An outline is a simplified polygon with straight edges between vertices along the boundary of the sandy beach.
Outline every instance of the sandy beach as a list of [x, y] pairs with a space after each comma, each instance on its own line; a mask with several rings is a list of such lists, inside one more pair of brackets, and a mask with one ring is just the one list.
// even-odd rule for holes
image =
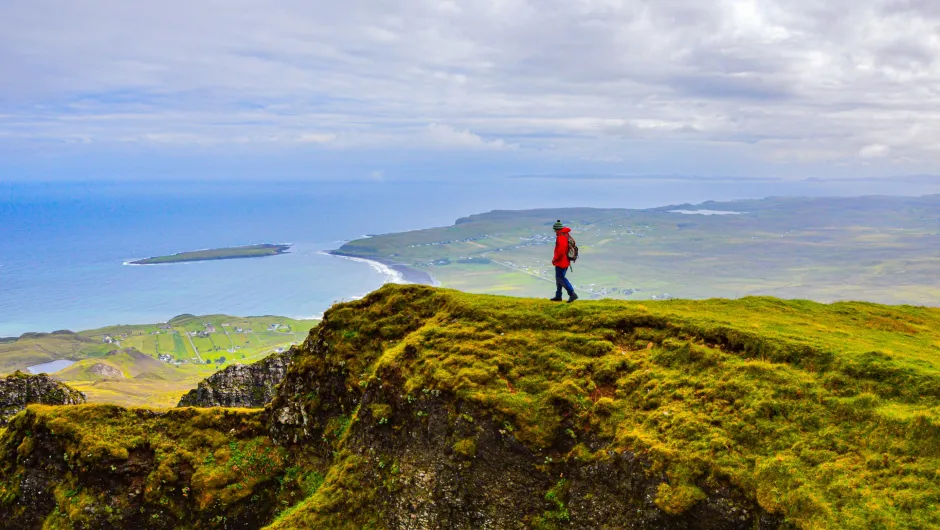
[[441, 285], [433, 276], [426, 272], [403, 265], [381, 260], [346, 255], [335, 251], [326, 251], [327, 254], [345, 259], [367, 263], [380, 273], [386, 275], [386, 283], [408, 283], [435, 286]]

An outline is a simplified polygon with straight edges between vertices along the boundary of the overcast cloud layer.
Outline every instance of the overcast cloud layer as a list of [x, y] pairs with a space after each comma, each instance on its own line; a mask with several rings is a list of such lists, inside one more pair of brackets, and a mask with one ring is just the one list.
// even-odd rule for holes
[[933, 0], [714, 0], [584, 0], [364, 1], [248, 1], [5, 0], [0, 6], [0, 153], [23, 168], [36, 161], [94, 153], [101, 157], [144, 152], [151, 156], [217, 156], [230, 151], [335, 161], [372, 156], [373, 177], [404, 157], [413, 165], [425, 161], [446, 168], [446, 159], [493, 157], [515, 172], [552, 167], [626, 173], [641, 172], [774, 176], [881, 175], [940, 172], [940, 2]]

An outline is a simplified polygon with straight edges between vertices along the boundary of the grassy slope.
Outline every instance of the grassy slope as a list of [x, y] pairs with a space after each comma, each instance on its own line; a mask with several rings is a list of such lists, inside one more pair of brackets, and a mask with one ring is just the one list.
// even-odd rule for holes
[[[285, 348], [304, 339], [310, 328], [318, 323], [314, 320], [299, 320], [276, 316], [238, 317], [226, 315], [189, 316], [173, 318], [171, 331], [161, 330], [159, 324], [112, 326], [75, 333], [30, 334], [14, 342], [0, 343], [0, 372], [22, 370], [29, 366], [59, 359], [79, 360], [74, 366], [53, 375], [86, 393], [90, 403], [111, 403], [128, 406], [174, 406], [182, 394], [193, 388], [203, 379], [234, 362], [251, 363], [262, 359], [279, 347]], [[213, 361], [210, 365], [189, 363], [177, 367], [155, 360], [156, 355], [167, 354], [179, 360], [196, 361], [196, 355], [185, 333], [205, 330], [205, 323], [212, 323], [217, 331], [207, 338], [191, 337], [200, 349], [199, 359]], [[101, 377], [88, 372], [88, 368], [98, 363], [111, 365], [125, 374], [126, 379], [101, 381]], [[136, 359], [124, 354], [107, 357], [108, 352], [120, 348], [135, 348], [150, 357]], [[104, 335], [119, 339], [119, 344], [101, 343]], [[267, 330], [272, 323], [284, 326], [275, 331]], [[253, 331], [235, 334], [235, 327]], [[148, 372], [153, 376], [136, 377]], [[216, 362], [224, 356], [225, 363]], [[227, 350], [237, 347], [234, 353]]]
[[[551, 295], [553, 279], [550, 267], [552, 222], [559, 217], [572, 226], [583, 256], [570, 278], [583, 293], [607, 291], [612, 298], [646, 299], [664, 293], [683, 298], [734, 297], [757, 294], [820, 300], [860, 299], [888, 303], [935, 303], [940, 294], [933, 272], [940, 266], [940, 195], [916, 198], [876, 197], [833, 199], [778, 198], [674, 207], [680, 209], [712, 209], [738, 211], [741, 215], [709, 216], [668, 213], [669, 208], [641, 210], [570, 208], [566, 209], [492, 212], [461, 219], [453, 226], [378, 236], [346, 243], [339, 251], [352, 255], [390, 260], [427, 270], [446, 286], [473, 292], [535, 296]], [[493, 261], [488, 264], [456, 263], [462, 257], [486, 257]], [[610, 289], [642, 289], [627, 297]]]
[[81, 358], [92, 355], [101, 355], [108, 350], [97, 342], [73, 333], [56, 333], [54, 334], [30, 334], [15, 341], [0, 343], [0, 373], [11, 373], [17, 370], [25, 371], [27, 366], [40, 364], [60, 359], [72, 359]]
[[[645, 453], [671, 480], [658, 491], [656, 503], [669, 512], [680, 513], [703, 496], [699, 486], [731, 481], [772, 511], [805, 528], [936, 527], [940, 521], [940, 310], [859, 303], [823, 304], [752, 297], [739, 300], [644, 302], [606, 301], [556, 305], [546, 301], [474, 295], [414, 286], [387, 286], [364, 300], [332, 308], [319, 332], [330, 348], [324, 357], [308, 353], [295, 358], [294, 370], [315, 371], [343, 366], [349, 373], [348, 387], [365, 389], [382, 381], [404, 379], [402, 392], [419, 399], [429, 392], [451, 393], [492, 411], [495, 419], [533, 450], [547, 451], [546, 463], [606, 459], [609, 450]], [[336, 461], [320, 491], [273, 525], [277, 528], [355, 526], [357, 521], [376, 520], [366, 492], [358, 488], [353, 456], [339, 444]], [[563, 454], [553, 454], [562, 439], [574, 448]], [[604, 440], [602, 450], [589, 451], [587, 440]], [[404, 340], [386, 340], [405, 332]]]

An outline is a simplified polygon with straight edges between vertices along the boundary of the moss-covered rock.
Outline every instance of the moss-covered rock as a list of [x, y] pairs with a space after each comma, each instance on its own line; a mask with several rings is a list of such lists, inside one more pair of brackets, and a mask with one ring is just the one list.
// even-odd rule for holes
[[[564, 527], [581, 528], [926, 527], [940, 525], [938, 475], [940, 467], [940, 310], [859, 303], [822, 304], [766, 298], [632, 303], [609, 301], [557, 306], [545, 301], [467, 294], [416, 286], [386, 286], [363, 300], [334, 307], [300, 350], [270, 410], [271, 434], [287, 446], [304, 447], [334, 460], [319, 491], [274, 524], [273, 528], [483, 528]], [[873, 317], [898, 324], [870, 326]]]
[[0, 518], [23, 528], [57, 527], [252, 528], [639, 528], [924, 528], [940, 526], [940, 355], [940, 310], [855, 303], [825, 304], [764, 298], [633, 303], [605, 301], [559, 306], [546, 301], [475, 295], [418, 286], [386, 286], [360, 301], [334, 306], [294, 355], [273, 401], [263, 410], [204, 409], [130, 410], [113, 407], [32, 407], [15, 419], [0, 439]]
[[238, 409], [129, 409], [106, 405], [81, 405], [67, 408], [32, 405], [13, 421], [0, 440], [0, 508], [5, 528], [138, 528], [161, 529], [192, 528], [258, 528], [302, 494], [296, 478], [287, 479], [292, 463], [284, 448], [276, 446], [267, 435], [261, 412]]
[[262, 408], [274, 398], [277, 385], [284, 379], [294, 350], [289, 350], [284, 352], [272, 354], [260, 361], [248, 365], [234, 364], [201, 381], [196, 388], [184, 395], [177, 406]]
[[45, 374], [27, 374], [16, 370], [16, 372], [0, 379], [0, 426], [6, 425], [11, 418], [31, 404], [70, 405], [85, 403], [87, 397], [81, 392], [77, 391]]

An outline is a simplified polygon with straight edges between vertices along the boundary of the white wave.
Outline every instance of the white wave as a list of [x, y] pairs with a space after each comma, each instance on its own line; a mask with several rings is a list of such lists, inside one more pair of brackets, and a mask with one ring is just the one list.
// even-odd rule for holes
[[322, 320], [323, 316], [323, 312], [310, 316], [294, 316], [288, 317], [296, 320]]
[[394, 269], [383, 263], [363, 258], [331, 254], [326, 252], [321, 252], [324, 254], [357, 262], [366, 263], [376, 271], [385, 277], [383, 284], [389, 283], [400, 284], [407, 284], [412, 283], [407, 281], [402, 273]]
[[703, 209], [701, 210], [669, 210], [668, 213], [676, 213], [688, 215], [739, 215], [747, 212], [712, 210]]

